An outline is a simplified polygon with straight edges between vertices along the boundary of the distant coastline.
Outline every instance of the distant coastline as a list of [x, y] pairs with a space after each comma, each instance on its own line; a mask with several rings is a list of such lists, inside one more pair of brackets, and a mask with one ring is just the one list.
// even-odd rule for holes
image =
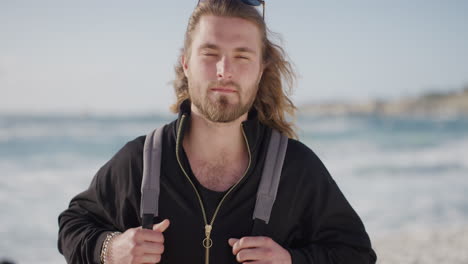
[[335, 115], [372, 114], [388, 116], [398, 116], [402, 115], [419, 116], [468, 116], [468, 85], [463, 89], [458, 91], [442, 92], [429, 92], [413, 98], [404, 98], [393, 100], [371, 100], [357, 103], [339, 102], [316, 103], [312, 104], [305, 104], [299, 107], [299, 112], [306, 114]]

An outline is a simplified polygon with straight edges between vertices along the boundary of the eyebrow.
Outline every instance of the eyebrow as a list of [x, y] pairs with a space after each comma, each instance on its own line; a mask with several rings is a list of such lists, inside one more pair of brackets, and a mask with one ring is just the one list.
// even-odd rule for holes
[[[219, 46], [216, 45], [211, 43], [205, 43], [199, 47], [199, 50], [208, 49], [218, 50], [220, 49]], [[247, 47], [239, 47], [234, 49], [236, 50], [234, 51], [239, 52], [244, 52], [254, 54], [256, 54], [257, 53], [253, 50]]]

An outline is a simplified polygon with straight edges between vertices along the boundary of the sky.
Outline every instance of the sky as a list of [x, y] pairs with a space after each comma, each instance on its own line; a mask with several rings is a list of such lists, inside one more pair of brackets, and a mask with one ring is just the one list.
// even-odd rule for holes
[[[168, 108], [175, 99], [171, 82], [174, 77], [174, 66], [183, 43], [183, 38], [189, 17], [197, 0], [146, 1], [101, 1], [87, 0], [73, 1], [51, 0], [0, 0], [0, 112], [28, 112], [128, 113], [169, 112]], [[414, 96], [429, 91], [446, 91], [460, 89], [468, 84], [468, 1], [457, 0], [445, 1], [398, 0], [388, 1], [320, 1], [302, 0], [290, 1], [266, 0], [266, 22], [270, 30], [279, 34], [275, 39], [285, 48], [299, 76], [292, 98], [297, 105], [313, 102], [399, 98], [403, 96]]]

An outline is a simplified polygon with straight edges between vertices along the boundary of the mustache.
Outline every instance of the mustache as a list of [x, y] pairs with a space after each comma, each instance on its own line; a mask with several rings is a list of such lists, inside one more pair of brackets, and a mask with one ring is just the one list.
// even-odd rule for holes
[[208, 84], [209, 89], [216, 87], [220, 87], [235, 88], [236, 91], [240, 91], [241, 90], [240, 85], [236, 83], [233, 81], [213, 81]]

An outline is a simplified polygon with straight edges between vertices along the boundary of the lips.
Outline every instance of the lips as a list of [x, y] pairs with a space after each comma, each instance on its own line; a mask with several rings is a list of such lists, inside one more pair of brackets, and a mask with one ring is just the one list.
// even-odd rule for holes
[[231, 88], [225, 87], [215, 87], [210, 89], [213, 90], [211, 91], [226, 93], [233, 93], [237, 92], [236, 90]]

